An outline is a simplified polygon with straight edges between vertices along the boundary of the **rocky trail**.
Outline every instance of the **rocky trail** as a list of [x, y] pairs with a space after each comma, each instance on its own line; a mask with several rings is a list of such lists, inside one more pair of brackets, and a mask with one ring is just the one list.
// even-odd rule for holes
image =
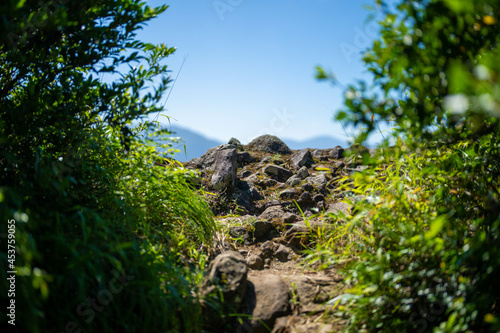
[[[215, 332], [296, 332], [343, 332], [343, 318], [335, 319], [335, 308], [331, 300], [342, 294], [346, 287], [341, 276], [337, 274], [334, 268], [318, 269], [317, 265], [303, 265], [307, 249], [314, 250], [314, 233], [329, 227], [330, 216], [337, 211], [348, 211], [348, 205], [342, 202], [343, 194], [334, 191], [340, 178], [344, 175], [364, 169], [356, 161], [355, 154], [345, 160], [343, 148], [291, 150], [277, 136], [263, 135], [244, 147], [234, 138], [227, 144], [212, 148], [199, 158], [190, 160], [185, 166], [201, 172], [203, 184], [198, 184], [209, 191], [209, 200], [222, 230], [215, 245], [205, 285], [205, 293], [209, 294], [216, 290], [220, 291], [218, 300], [226, 313], [239, 313], [239, 318], [223, 318], [207, 310], [206, 316], [209, 328]], [[358, 146], [349, 148], [365, 152], [367, 148]], [[323, 316], [330, 316], [328, 325], [322, 320]]]

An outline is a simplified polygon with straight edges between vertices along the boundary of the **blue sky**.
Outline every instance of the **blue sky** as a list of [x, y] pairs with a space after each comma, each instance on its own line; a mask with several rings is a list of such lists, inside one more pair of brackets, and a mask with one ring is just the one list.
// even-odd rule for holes
[[[332, 120], [333, 112], [342, 107], [342, 89], [314, 79], [315, 68], [318, 64], [335, 73], [340, 83], [346, 85], [362, 78], [369, 78], [361, 62], [361, 51], [367, 48], [376, 34], [376, 22], [367, 20], [370, 13], [363, 5], [368, 4], [372, 5], [374, 1], [354, 0], [275, 0], [271, 1], [243, 0], [171, 0], [166, 2], [170, 7], [166, 12], [151, 22], [139, 34], [139, 38], [148, 42], [161, 43], [176, 47], [178, 51], [167, 60], [173, 79], [179, 72], [182, 62], [186, 60], [163, 113], [171, 117], [172, 123], [201, 133], [208, 137], [224, 141], [234, 137], [245, 143], [262, 134], [272, 134], [282, 138], [305, 139], [322, 135], [345, 138], [341, 125]], [[165, 1], [150, 0], [149, 5], [159, 5]]]

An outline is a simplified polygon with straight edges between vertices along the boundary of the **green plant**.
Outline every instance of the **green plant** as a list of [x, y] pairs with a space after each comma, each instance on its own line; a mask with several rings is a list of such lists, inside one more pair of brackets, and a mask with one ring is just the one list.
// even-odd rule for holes
[[[352, 192], [355, 196], [347, 200], [353, 205], [353, 215], [339, 214], [332, 219], [338, 225], [319, 245], [321, 258], [331, 264], [348, 263], [344, 271], [355, 295], [348, 308], [351, 331], [361, 330], [391, 332], [477, 332], [496, 331], [500, 329], [498, 306], [500, 290], [494, 282], [500, 271], [498, 252], [500, 219], [499, 188], [500, 159], [499, 128], [498, 62], [500, 37], [496, 14], [500, 8], [498, 2], [485, 0], [470, 2], [437, 0], [421, 2], [401, 2], [395, 6], [377, 0], [386, 17], [381, 22], [381, 36], [363, 58], [374, 75], [374, 90], [364, 83], [346, 88], [346, 110], [338, 112], [337, 118], [353, 126], [365, 126], [357, 142], [365, 140], [375, 129], [373, 119], [393, 122], [392, 148], [387, 137], [380, 148], [381, 156], [371, 157], [366, 153], [362, 156], [363, 164], [372, 165], [369, 169], [345, 179], [342, 190]], [[338, 251], [347, 243], [345, 251]]]
[[[140, 138], [155, 124], [143, 120], [147, 115], [163, 110], [159, 102], [169, 83], [168, 71], [162, 61], [175, 50], [164, 45], [147, 44], [135, 39], [136, 33], [146, 22], [166, 10], [166, 6], [152, 8], [138, 0], [96, 1], [12, 1], [1, 2], [0, 49], [0, 218], [4, 221], [16, 219], [16, 297], [16, 330], [38, 332], [56, 331], [119, 332], [155, 331], [188, 332], [200, 331], [201, 325], [200, 306], [195, 293], [200, 277], [199, 266], [204, 264], [203, 246], [211, 242], [215, 227], [208, 207], [187, 182], [195, 175], [161, 157], [149, 140]], [[1, 262], [7, 268], [7, 245], [2, 239]], [[7, 272], [1, 272], [3, 295], [7, 295]], [[2, 233], [7, 233], [6, 224], [2, 222]]]

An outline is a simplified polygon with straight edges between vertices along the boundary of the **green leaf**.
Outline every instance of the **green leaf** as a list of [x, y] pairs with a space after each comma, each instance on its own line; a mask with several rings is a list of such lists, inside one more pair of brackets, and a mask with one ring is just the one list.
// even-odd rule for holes
[[429, 240], [433, 238], [439, 234], [439, 233], [443, 228], [448, 219], [447, 215], [440, 215], [432, 221], [431, 221], [430, 225], [430, 229], [425, 234], [425, 239]]

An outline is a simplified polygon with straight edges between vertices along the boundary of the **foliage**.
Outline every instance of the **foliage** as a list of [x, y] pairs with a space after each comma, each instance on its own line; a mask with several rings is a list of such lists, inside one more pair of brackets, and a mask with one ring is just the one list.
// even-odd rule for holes
[[[194, 292], [201, 273], [195, 268], [205, 263], [199, 247], [211, 242], [214, 226], [209, 208], [189, 185], [194, 174], [158, 156], [156, 149], [144, 135], [151, 132], [151, 124], [143, 118], [163, 108], [158, 104], [169, 81], [167, 69], [161, 61], [175, 50], [166, 46], [143, 43], [135, 39], [136, 31], [165, 10], [166, 6], [152, 8], [139, 0], [39, 1], [10, 0], [0, 3], [0, 167], [0, 218], [4, 221], [16, 219], [16, 263], [7, 260], [7, 243], [2, 239], [1, 265], [16, 264], [16, 327], [18, 331], [41, 332], [55, 331], [76, 332], [198, 331], [200, 327], [200, 306]], [[6, 270], [2, 270], [2, 298], [7, 296]], [[2, 234], [7, 234], [7, 224], [2, 222]]]
[[[366, 127], [358, 139], [361, 144], [375, 129], [374, 121], [390, 121], [394, 127], [393, 140], [395, 146], [387, 149], [388, 141], [380, 148], [381, 155], [372, 159], [366, 154], [364, 161], [372, 167], [347, 179], [341, 190], [354, 194], [347, 201], [353, 204], [353, 214], [333, 216], [338, 227], [321, 241], [316, 252], [331, 263], [349, 263], [345, 270], [354, 295], [346, 308], [350, 315], [350, 331], [360, 330], [394, 332], [475, 332], [498, 331], [500, 327], [499, 311], [500, 289], [495, 282], [500, 273], [499, 246], [500, 205], [499, 200], [500, 151], [498, 118], [500, 117], [498, 79], [500, 75], [498, 64], [500, 34], [497, 15], [500, 9], [499, 2], [484, 0], [466, 2], [450, 0], [434, 0], [418, 2], [402, 1], [395, 7], [382, 1], [377, 1], [385, 15], [381, 23], [381, 36], [365, 54], [364, 59], [374, 77], [373, 87], [365, 83], [348, 87], [345, 102], [346, 108], [335, 116], [351, 125]], [[347, 251], [336, 251], [337, 245], [349, 243]]]

